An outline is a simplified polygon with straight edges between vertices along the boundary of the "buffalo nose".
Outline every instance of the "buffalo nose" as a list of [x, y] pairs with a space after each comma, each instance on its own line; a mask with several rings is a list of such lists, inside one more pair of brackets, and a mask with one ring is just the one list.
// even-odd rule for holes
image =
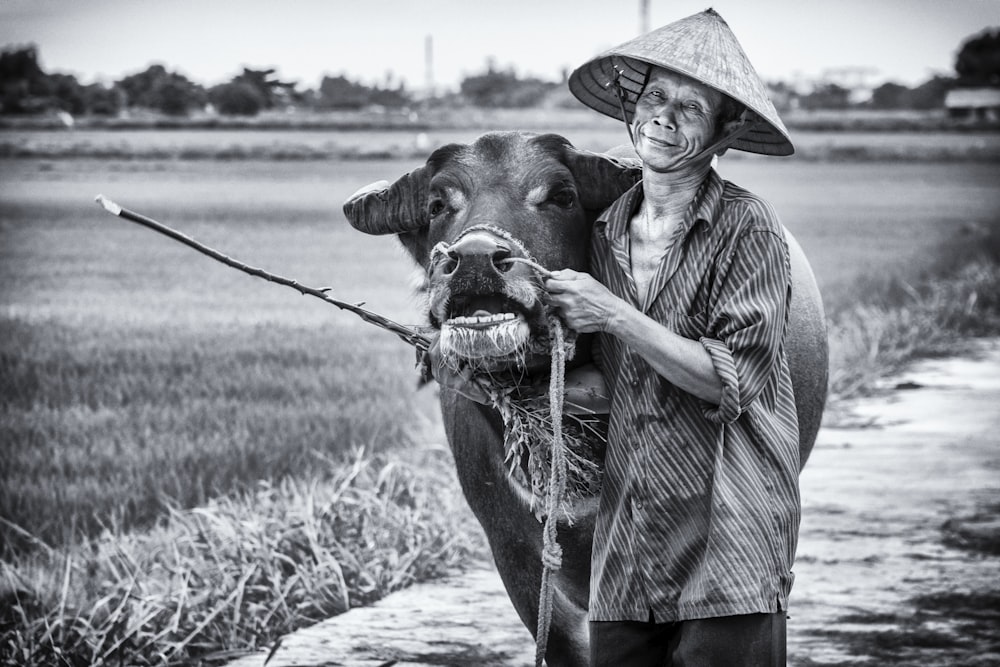
[[467, 234], [449, 248], [446, 253], [448, 260], [445, 272], [449, 274], [453, 273], [461, 267], [466, 269], [475, 270], [492, 269], [499, 272], [507, 272], [513, 265], [507, 261], [512, 255], [510, 247], [490, 234], [477, 232]]

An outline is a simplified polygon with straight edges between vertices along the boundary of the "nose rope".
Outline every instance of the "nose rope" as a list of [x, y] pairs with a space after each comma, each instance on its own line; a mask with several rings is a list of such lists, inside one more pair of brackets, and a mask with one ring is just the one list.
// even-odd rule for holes
[[565, 363], [564, 332], [559, 319], [554, 315], [550, 317], [551, 359], [550, 386], [550, 416], [552, 427], [552, 443], [550, 475], [546, 491], [546, 515], [543, 532], [542, 570], [540, 588], [538, 617], [536, 633], [536, 667], [542, 667], [547, 648], [554, 598], [553, 574], [562, 567], [562, 549], [557, 540], [558, 514], [564, 500], [567, 472], [566, 454], [564, 450], [562, 425], [565, 384]]
[[[551, 461], [545, 499], [545, 517], [543, 529], [542, 569], [540, 585], [536, 638], [535, 666], [542, 667], [547, 649], [555, 592], [553, 576], [562, 566], [562, 549], [558, 542], [558, 516], [565, 501], [567, 481], [567, 454], [564, 448], [563, 423], [566, 354], [564, 329], [559, 319], [554, 313], [549, 316], [550, 349], [551, 359], [549, 389], [549, 416], [552, 430], [551, 445]], [[525, 256], [505, 258], [501, 261], [509, 263], [524, 263], [544, 278], [551, 277], [552, 273], [531, 258], [524, 245], [509, 232], [487, 225], [478, 225], [465, 230], [451, 245], [441, 242], [435, 245], [431, 253], [431, 262], [435, 261], [437, 255], [449, 253], [452, 247], [468, 234], [475, 231], [487, 231], [502, 238], [517, 248]]]
[[552, 278], [553, 273], [530, 258], [522, 257], [510, 257], [503, 260], [502, 261], [506, 263], [521, 263], [528, 266], [545, 279]]
[[[563, 436], [563, 412], [564, 404], [566, 352], [563, 325], [554, 313], [549, 318], [551, 365], [549, 387], [549, 408], [552, 433], [550, 473], [546, 487], [545, 510], [546, 514], [543, 529], [542, 568], [537, 619], [535, 666], [542, 667], [546, 653], [553, 609], [555, 588], [553, 578], [554, 573], [561, 569], [563, 551], [558, 542], [558, 515], [565, 500], [567, 473], [567, 462]], [[553, 273], [529, 258], [508, 258], [508, 261], [526, 264], [546, 279]]]
[[446, 254], [458, 243], [466, 236], [474, 232], [481, 231], [485, 231], [499, 237], [515, 246], [517, 250], [524, 254], [526, 257], [530, 257], [525, 244], [505, 230], [488, 224], [480, 224], [467, 228], [450, 244], [441, 241], [432, 248], [430, 258], [432, 262], [436, 255], [442, 253]]
[[501, 259], [498, 263], [522, 263], [528, 266], [545, 279], [550, 278], [553, 273], [541, 265], [532, 257], [524, 243], [507, 231], [497, 227], [483, 224], [473, 226], [465, 230], [450, 244], [439, 242], [433, 247], [430, 253], [430, 264], [435, 264], [440, 256], [448, 256], [452, 249], [468, 234], [479, 231], [485, 231], [501, 238], [512, 245], [523, 256], [512, 256]]
[[433, 265], [438, 261], [438, 256], [447, 256], [452, 246], [442, 241], [436, 244], [432, 249], [430, 254], [429, 263]]

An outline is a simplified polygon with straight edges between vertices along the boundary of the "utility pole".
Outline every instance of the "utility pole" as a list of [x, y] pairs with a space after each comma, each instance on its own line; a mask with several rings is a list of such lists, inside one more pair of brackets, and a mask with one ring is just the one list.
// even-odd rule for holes
[[649, 0], [640, 0], [640, 16], [639, 33], [642, 34], [648, 33], [650, 29], [649, 10]]
[[426, 97], [433, 99], [436, 95], [434, 77], [433, 54], [433, 37], [429, 33], [425, 38], [425, 77]]

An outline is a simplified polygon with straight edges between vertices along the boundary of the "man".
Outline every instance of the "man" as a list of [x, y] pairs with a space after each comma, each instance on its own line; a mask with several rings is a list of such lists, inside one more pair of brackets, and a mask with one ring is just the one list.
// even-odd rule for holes
[[763, 86], [725, 22], [711, 9], [627, 42], [580, 67], [570, 78], [570, 89], [588, 106], [626, 121], [643, 168], [643, 179], [599, 217], [594, 232], [590, 274], [559, 270], [545, 283], [551, 300], [573, 330], [599, 333], [595, 356], [612, 395], [606, 467], [594, 541], [590, 605], [592, 665], [779, 665], [785, 663], [785, 616], [799, 519], [797, 422], [784, 343], [791, 286], [787, 244], [772, 206], [753, 194], [721, 179], [712, 166], [714, 156], [730, 148], [773, 154], [791, 154], [792, 146]]

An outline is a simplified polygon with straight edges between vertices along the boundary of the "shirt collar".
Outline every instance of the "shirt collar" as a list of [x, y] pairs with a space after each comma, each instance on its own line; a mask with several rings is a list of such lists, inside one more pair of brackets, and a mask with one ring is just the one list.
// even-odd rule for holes
[[[724, 187], [724, 182], [715, 169], [711, 169], [699, 188], [685, 217], [685, 225], [687, 229], [693, 228], [696, 222], [701, 221], [708, 225], [712, 225], [718, 214]], [[608, 239], [614, 239], [628, 233], [630, 219], [637, 210], [643, 199], [642, 181], [640, 180], [601, 214], [597, 220], [597, 224], [605, 226], [605, 234]]]

